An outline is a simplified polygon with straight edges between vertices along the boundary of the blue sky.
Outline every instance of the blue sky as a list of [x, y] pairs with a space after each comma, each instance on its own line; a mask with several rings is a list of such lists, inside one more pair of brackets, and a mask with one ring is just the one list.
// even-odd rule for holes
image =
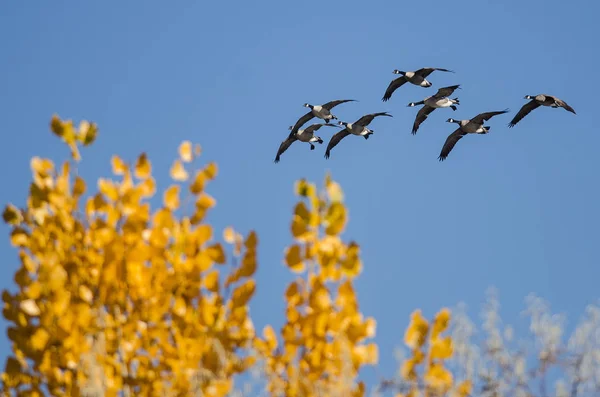
[[[356, 283], [363, 313], [377, 318], [382, 374], [392, 375], [396, 365], [391, 350], [400, 344], [411, 310], [421, 307], [429, 318], [441, 307], [466, 302], [476, 317], [488, 286], [498, 287], [504, 319], [517, 322], [526, 294], [533, 292], [549, 300], [554, 310], [567, 313], [572, 326], [588, 303], [598, 300], [597, 226], [600, 222], [597, 152], [600, 140], [596, 126], [593, 92], [599, 87], [596, 20], [600, 5], [590, 0], [568, 7], [556, 0], [502, 1], [466, 0], [405, 5], [397, 1], [366, 3], [362, 1], [300, 2], [147, 2], [142, 3], [72, 2], [4, 2], [0, 7], [0, 108], [4, 153], [0, 160], [2, 179], [0, 203], [23, 203], [30, 180], [29, 160], [34, 154], [61, 160], [68, 152], [47, 130], [52, 113], [75, 120], [88, 119], [100, 124], [98, 143], [83, 151], [82, 174], [91, 180], [110, 174], [111, 154], [131, 160], [143, 150], [149, 154], [161, 188], [168, 183], [168, 170], [182, 139], [202, 143], [205, 161], [216, 160], [220, 174], [208, 191], [219, 200], [209, 219], [219, 231], [230, 223], [244, 233], [254, 228], [260, 236], [258, 284], [252, 311], [257, 327], [283, 321], [283, 290], [292, 276], [282, 264], [283, 250], [292, 241], [288, 229], [295, 200], [293, 182], [302, 177], [321, 183], [328, 169], [344, 189], [351, 219], [344, 237], [361, 243], [364, 271]], [[329, 161], [322, 157], [333, 128], [318, 131], [326, 142], [311, 152], [306, 144], [293, 144], [277, 165], [272, 161], [290, 126], [304, 113], [303, 102], [318, 104], [343, 97], [359, 100], [334, 109], [341, 120], [354, 121], [366, 113], [389, 111], [394, 118], [376, 118], [370, 126], [376, 133], [367, 141], [350, 135], [335, 148]], [[443, 164], [437, 161], [441, 147], [455, 126], [444, 122], [448, 117], [471, 118], [480, 112], [509, 108], [511, 113], [490, 119], [491, 134], [464, 137]], [[410, 130], [418, 109], [405, 106], [433, 94], [438, 87], [461, 83], [459, 110], [437, 109], [412, 137]], [[396, 69], [413, 70], [427, 66], [449, 68], [457, 73], [433, 72], [429, 90], [405, 84], [386, 104], [380, 100]], [[525, 94], [549, 93], [567, 101], [577, 112], [576, 116], [562, 109], [538, 108], [511, 130], [505, 126], [524, 103]], [[11, 287], [18, 256], [8, 243], [8, 227], [0, 226], [1, 288]], [[0, 357], [6, 357], [10, 348], [5, 337], [0, 338]], [[367, 380], [375, 380], [375, 371], [366, 371]]]

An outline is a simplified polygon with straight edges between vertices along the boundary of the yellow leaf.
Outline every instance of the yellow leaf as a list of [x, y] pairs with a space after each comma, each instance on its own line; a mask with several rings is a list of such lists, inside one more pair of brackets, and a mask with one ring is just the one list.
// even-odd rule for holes
[[54, 114], [51, 119], [50, 127], [52, 132], [57, 136], [62, 138], [65, 132], [64, 129], [63, 124], [58, 115]]
[[244, 243], [245, 247], [249, 250], [253, 250], [257, 248], [256, 247], [258, 243], [258, 238], [255, 231], [251, 231], [247, 237]]
[[196, 157], [200, 156], [202, 151], [201, 148], [202, 147], [198, 144], [195, 144], [194, 147], [194, 153]]
[[454, 396], [457, 397], [467, 397], [471, 395], [472, 389], [472, 384], [470, 380], [466, 380], [462, 382], [461, 382], [456, 389], [455, 392]]
[[195, 236], [196, 242], [198, 246], [202, 246], [203, 245], [212, 238], [212, 226], [208, 224], [204, 224], [199, 226], [198, 226], [195, 231]]
[[80, 122], [79, 131], [79, 139], [85, 147], [91, 144], [95, 141], [97, 135], [98, 129], [97, 125], [94, 123], [90, 123], [84, 120]]
[[207, 179], [211, 180], [215, 178], [217, 174], [218, 170], [216, 163], [212, 162], [211, 161], [204, 169], [204, 173]]
[[26, 299], [28, 300], [21, 301], [19, 305], [20, 309], [25, 313], [30, 316], [37, 316], [41, 313], [39, 308], [35, 300], [31, 299]]
[[146, 179], [137, 186], [140, 190], [141, 197], [152, 197], [154, 194], [156, 190], [156, 186], [155, 181], [153, 177], [149, 177]]
[[327, 184], [326, 188], [327, 192], [330, 202], [335, 203], [340, 203], [344, 200], [344, 195], [340, 185], [337, 182], [331, 181]]
[[210, 291], [214, 292], [218, 292], [219, 290], [219, 272], [215, 270], [214, 270], [203, 276], [203, 283], [205, 288]]
[[306, 197], [313, 198], [316, 196], [316, 188], [313, 183], [308, 183], [305, 179], [301, 179], [296, 182], [295, 186], [295, 190], [296, 194], [302, 197]]
[[36, 281], [29, 285], [26, 292], [26, 296], [31, 299], [35, 300], [39, 298], [41, 294], [42, 290], [41, 284]]
[[309, 238], [311, 234], [307, 224], [300, 216], [294, 214], [291, 227], [292, 234], [297, 240], [301, 241], [305, 241]]
[[415, 369], [416, 364], [415, 360], [411, 359], [406, 359], [403, 363], [400, 370], [401, 376], [406, 380], [410, 380], [408, 381], [414, 380], [417, 378], [416, 367]]
[[296, 273], [302, 273], [305, 269], [305, 265], [302, 259], [301, 254], [301, 250], [298, 245], [294, 245], [286, 249], [286, 256], [285, 261], [287, 265], [292, 271]]
[[189, 176], [188, 172], [185, 169], [181, 160], [177, 159], [178, 160], [175, 160], [170, 170], [170, 175], [173, 180], [182, 182], [187, 180]]
[[407, 346], [413, 349], [420, 348], [425, 342], [427, 334], [429, 330], [429, 325], [427, 321], [423, 317], [420, 310], [415, 310], [411, 316], [411, 322], [405, 333], [404, 340]]
[[338, 235], [344, 230], [347, 218], [346, 214], [346, 210], [345, 206], [341, 203], [337, 202], [332, 204], [328, 209], [325, 218], [325, 222], [326, 228], [325, 232], [329, 235]]
[[136, 162], [134, 173], [135, 177], [141, 180], [147, 179], [151, 174], [152, 169], [151, 167], [151, 163], [147, 157], [146, 153], [142, 153], [138, 158]]
[[185, 316], [186, 310], [187, 309], [185, 301], [181, 296], [175, 298], [175, 301], [173, 307], [173, 312], [180, 317], [181, 317]]
[[46, 345], [50, 338], [50, 334], [44, 329], [42, 328], [38, 328], [31, 337], [30, 341], [31, 345], [34, 350], [39, 351], [43, 350], [46, 346]]
[[84, 301], [88, 303], [91, 303], [93, 299], [93, 294], [92, 292], [88, 287], [84, 285], [80, 285], [79, 288], [79, 297]]
[[171, 185], [165, 192], [163, 196], [163, 203], [165, 207], [169, 209], [174, 211], [179, 207], [180, 203], [179, 195], [180, 189], [180, 185]]
[[228, 226], [228, 227], [225, 228], [223, 232], [223, 238], [225, 242], [229, 244], [233, 244], [235, 241], [236, 234], [233, 228]]
[[190, 185], [189, 188], [191, 193], [196, 195], [202, 192], [205, 186], [206, 180], [206, 179], [205, 175], [203, 171], [197, 171], [193, 181]]
[[226, 260], [225, 254], [221, 244], [217, 243], [214, 244], [208, 247], [206, 251], [209, 257], [215, 262], [219, 264], [224, 264]]
[[453, 353], [452, 341], [450, 337], [444, 338], [436, 338], [431, 342], [430, 351], [430, 359], [447, 359], [451, 357]]
[[330, 308], [331, 304], [331, 300], [329, 292], [325, 286], [321, 282], [317, 281], [310, 293], [309, 300], [309, 304], [311, 308], [316, 311], [326, 311]]
[[253, 295], [255, 291], [255, 280], [251, 279], [240, 285], [233, 291], [231, 300], [234, 307], [238, 307], [245, 306], [249, 301]]
[[84, 180], [80, 177], [76, 175], [73, 187], [72, 195], [76, 198], [77, 198], [84, 194], [86, 190], [86, 184]]
[[18, 225], [23, 222], [24, 218], [22, 213], [18, 208], [11, 204], [8, 204], [5, 208], [5, 209], [2, 215], [4, 222], [8, 224], [14, 225]]
[[446, 330], [449, 324], [451, 316], [450, 309], [444, 308], [437, 313], [435, 317], [433, 322], [432, 329], [431, 338], [437, 338], [438, 335]]
[[362, 269], [362, 263], [359, 256], [359, 246], [354, 242], [349, 244], [348, 249], [347, 247], [345, 258], [341, 262], [342, 270], [347, 276], [354, 277], [358, 275]]
[[360, 345], [355, 347], [354, 350], [355, 359], [362, 365], [373, 365], [377, 364], [378, 360], [378, 348], [376, 344], [369, 344], [367, 345]]
[[114, 182], [111, 180], [100, 178], [98, 181], [98, 187], [101, 193], [110, 200], [114, 202], [118, 200], [119, 196], [118, 189]]
[[265, 339], [269, 351], [273, 351], [277, 346], [277, 339], [276, 334], [272, 327], [268, 325], [264, 327], [263, 332], [263, 338]]
[[30, 166], [33, 172], [44, 176], [49, 175], [54, 171], [54, 165], [52, 161], [48, 159], [43, 159], [36, 156], [31, 159]]
[[127, 171], [127, 167], [126, 165], [120, 157], [116, 155], [114, 155], [111, 160], [113, 174], [118, 175], [122, 175]]
[[303, 303], [303, 297], [300, 290], [300, 287], [297, 282], [294, 282], [290, 284], [286, 290], [285, 295], [286, 301], [287, 299], [288, 306], [297, 306]]
[[425, 374], [424, 379], [427, 384], [433, 388], [445, 393], [452, 386], [453, 378], [451, 373], [440, 364], [434, 362], [429, 368]]
[[188, 163], [192, 161], [193, 159], [192, 146], [191, 142], [186, 140], [181, 143], [179, 147], [179, 153], [180, 159], [184, 162]]
[[213, 197], [206, 193], [202, 193], [199, 197], [196, 202], [196, 207], [199, 208], [205, 209], [209, 209], [215, 206], [216, 205], [216, 201]]
[[25, 247], [29, 245], [29, 235], [26, 231], [26, 230], [19, 227], [16, 227], [11, 233], [10, 238], [11, 244], [16, 247]]

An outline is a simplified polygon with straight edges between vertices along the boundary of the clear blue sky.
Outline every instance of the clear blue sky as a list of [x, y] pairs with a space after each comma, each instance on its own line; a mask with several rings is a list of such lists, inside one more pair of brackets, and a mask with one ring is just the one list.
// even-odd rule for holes
[[[260, 235], [258, 289], [251, 311], [259, 329], [269, 320], [279, 326], [284, 317], [282, 293], [291, 276], [282, 263], [284, 247], [289, 244], [294, 181], [303, 177], [321, 183], [328, 169], [345, 190], [351, 218], [344, 238], [360, 242], [365, 268], [356, 284], [363, 313], [378, 319], [377, 340], [380, 346], [382, 371], [389, 376], [396, 369], [392, 349], [400, 345], [410, 312], [419, 306], [429, 318], [441, 307], [466, 301], [476, 317], [488, 286], [499, 288], [503, 316], [515, 322], [530, 291], [549, 300], [554, 310], [568, 313], [571, 326], [588, 303], [598, 300], [598, 226], [600, 222], [597, 149], [599, 144], [595, 90], [600, 86], [596, 20], [600, 7], [597, 1], [581, 1], [571, 7], [558, 0], [501, 1], [465, 0], [424, 3], [344, 1], [316, 2], [157, 2], [4, 2], [0, 7], [0, 111], [3, 142], [1, 203], [23, 203], [30, 180], [29, 160], [34, 154], [60, 160], [68, 153], [48, 131], [48, 122], [54, 111], [64, 118], [95, 120], [101, 129], [97, 144], [83, 151], [83, 175], [92, 179], [110, 174], [110, 156], [115, 153], [131, 161], [140, 151], [148, 152], [162, 188], [168, 183], [168, 169], [183, 139], [202, 143], [205, 159], [219, 162], [219, 177], [209, 190], [219, 203], [209, 218], [218, 230], [231, 223], [244, 233], [254, 227]], [[328, 161], [322, 157], [333, 129], [320, 129], [326, 143], [311, 152], [306, 144], [293, 144], [277, 165], [272, 162], [279, 144], [288, 134], [287, 127], [305, 113], [304, 102], [318, 104], [345, 97], [360, 100], [335, 108], [339, 118], [350, 122], [369, 112], [389, 111], [395, 118], [378, 118], [370, 125], [376, 132], [369, 140], [350, 136], [337, 146]], [[464, 137], [443, 164], [437, 161], [440, 149], [455, 126], [444, 122], [448, 117], [470, 118], [479, 113], [509, 107], [512, 113], [491, 119], [491, 134]], [[417, 109], [405, 106], [435, 92], [438, 87], [461, 83], [459, 111], [436, 110], [413, 137], [410, 131]], [[427, 66], [454, 69], [456, 74], [436, 72], [431, 75], [432, 89], [404, 85], [386, 104], [380, 100], [396, 69], [413, 70]], [[511, 130], [505, 126], [524, 103], [525, 94], [554, 93], [576, 109], [576, 116], [562, 109], [538, 108]], [[11, 287], [18, 256], [8, 243], [8, 227], [0, 226], [1, 288]], [[0, 340], [0, 358], [10, 349], [4, 332]], [[372, 382], [375, 372], [365, 373]]]

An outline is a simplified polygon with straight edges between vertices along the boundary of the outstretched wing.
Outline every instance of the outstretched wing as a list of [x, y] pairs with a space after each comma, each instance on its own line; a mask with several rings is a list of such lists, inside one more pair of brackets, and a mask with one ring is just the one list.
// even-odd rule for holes
[[438, 156], [439, 161], [444, 161], [452, 150], [456, 144], [465, 134], [459, 127], [451, 134], [447, 138], [440, 153], [439, 158]]
[[419, 75], [424, 78], [425, 78], [431, 74], [432, 72], [437, 71], [450, 72], [455, 73], [454, 71], [442, 68], [434, 68], [429, 67], [425, 68], [422, 68], [416, 71], [415, 70], [415, 74]]
[[277, 163], [280, 161], [280, 157], [290, 146], [293, 142], [297, 140], [297, 138], [293, 136], [289, 137], [281, 143], [276, 156], [274, 162]]
[[451, 96], [454, 91], [460, 87], [460, 85], [454, 85], [452, 86], [451, 86], [439, 88], [437, 92], [433, 97], [437, 98], [441, 98]]
[[509, 129], [513, 127], [527, 115], [533, 110], [539, 107], [541, 105], [534, 99], [522, 106], [518, 113], [517, 113], [508, 125]]
[[290, 132], [289, 137], [291, 137], [295, 135], [302, 125], [303, 125], [314, 117], [312, 110], [307, 113], [298, 119], [298, 120], [295, 124]]
[[333, 124], [316, 123], [311, 125], [304, 130], [306, 134], [307, 133], [313, 133], [319, 129], [324, 126], [333, 127], [340, 127], [339, 125]]
[[382, 99], [384, 102], [388, 101], [391, 97], [394, 91], [400, 87], [407, 82], [406, 76], [402, 76], [398, 78], [393, 80], [392, 81], [387, 88]]
[[558, 98], [554, 97], [555, 102], [561, 107], [570, 112], [574, 114], [576, 114], [575, 110], [564, 101]]
[[340, 104], [347, 102], [355, 101], [357, 100], [346, 99], [344, 100], [334, 100], [326, 103], [322, 105], [322, 107], [328, 110], [330, 110], [334, 107]]
[[340, 131], [333, 135], [328, 144], [327, 149], [326, 147], [325, 157], [327, 160], [330, 156], [330, 151], [344, 138], [350, 134], [350, 131], [346, 128], [344, 128], [344, 129]]
[[394, 117], [386, 112], [378, 112], [380, 113], [376, 113], [368, 114], [363, 116], [354, 123], [352, 124], [362, 126], [364, 127], [369, 125], [375, 117], [382, 116]]
[[495, 111], [487, 112], [479, 114], [471, 119], [470, 121], [474, 123], [480, 124], [488, 120], [497, 115], [502, 114], [509, 112], [509, 109], [506, 109], [502, 111]]
[[429, 115], [429, 114], [435, 110], [435, 108], [428, 106], [423, 106], [419, 111], [417, 114], [413, 125], [412, 132], [413, 136], [417, 131], [421, 123], [425, 121]]

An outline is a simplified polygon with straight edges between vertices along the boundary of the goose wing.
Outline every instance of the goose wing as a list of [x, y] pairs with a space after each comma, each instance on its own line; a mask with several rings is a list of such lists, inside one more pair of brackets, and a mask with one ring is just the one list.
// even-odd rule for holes
[[429, 115], [429, 114], [435, 110], [435, 108], [426, 105], [421, 108], [417, 114], [413, 125], [412, 132], [413, 136], [417, 131], [421, 123], [425, 121]]
[[439, 88], [437, 92], [434, 96], [436, 98], [442, 98], [450, 96], [454, 91], [460, 87], [460, 85], [452, 85], [454, 86], [450, 86]]
[[429, 67], [425, 68], [422, 68], [416, 71], [415, 70], [415, 74], [419, 75], [424, 78], [425, 78], [431, 74], [432, 72], [437, 71], [450, 72], [455, 73], [454, 71], [442, 68], [434, 68]]
[[541, 105], [534, 99], [532, 99], [532, 100], [522, 106], [521, 108], [508, 125], [509, 129], [513, 127], [527, 115], [533, 110], [539, 107]]
[[353, 101], [357, 101], [355, 100], [350, 99], [346, 99], [344, 100], [334, 100], [326, 103], [322, 105], [322, 107], [328, 110], [330, 110], [334, 107], [340, 104]]
[[548, 95], [545, 96], [553, 98], [556, 103], [557, 104], [561, 107], [570, 112], [574, 114], [576, 114], [575, 110], [564, 101], [556, 97]]
[[325, 157], [327, 160], [330, 156], [330, 151], [344, 138], [350, 134], [350, 131], [346, 128], [344, 128], [344, 129], [340, 131], [333, 135], [328, 144], [327, 149], [326, 147]]
[[375, 117], [382, 116], [394, 117], [386, 112], [378, 112], [380, 113], [376, 113], [368, 114], [363, 116], [354, 123], [352, 124], [357, 125], [359, 125], [365, 127], [369, 125]]
[[465, 134], [459, 127], [455, 131], [448, 136], [438, 157], [439, 161], [444, 161], [452, 150], [456, 144]]
[[407, 82], [406, 76], [402, 76], [398, 78], [391, 81], [385, 92], [383, 98], [382, 96], [382, 101], [386, 102], [390, 99], [394, 91], [400, 87]]
[[303, 125], [314, 117], [312, 110], [307, 113], [298, 119], [297, 121], [290, 132], [289, 137], [290, 137], [294, 136], [302, 125]]
[[474, 123], [480, 124], [488, 120], [497, 115], [502, 114], [509, 112], [509, 109], [506, 109], [502, 111], [493, 111], [489, 112], [481, 113], [471, 119], [470, 121]]
[[282, 141], [276, 155], [274, 162], [277, 163], [280, 161], [280, 157], [290, 146], [293, 142], [297, 140], [296, 136], [291, 136], [286, 139], [286, 140]]
[[307, 133], [313, 133], [319, 129], [324, 126], [333, 127], [337, 127], [339, 128], [341, 126], [334, 124], [330, 124], [316, 123], [311, 125], [304, 130], [306, 134]]

